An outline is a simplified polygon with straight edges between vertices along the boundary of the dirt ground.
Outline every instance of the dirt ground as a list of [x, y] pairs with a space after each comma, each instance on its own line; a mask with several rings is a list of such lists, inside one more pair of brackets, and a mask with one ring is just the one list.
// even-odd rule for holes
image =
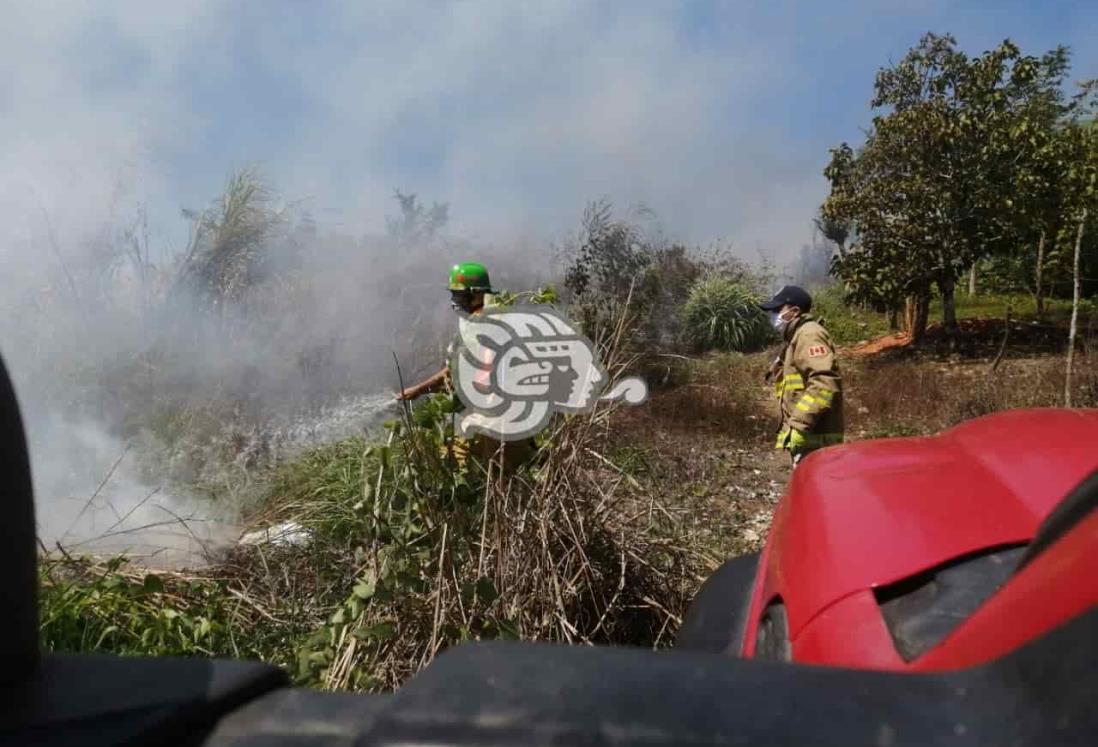
[[764, 371], [766, 356], [749, 356], [730, 366], [692, 366], [688, 380], [672, 388], [653, 392], [645, 405], [622, 411], [619, 422], [624, 437], [616, 455], [645, 490], [682, 521], [711, 571], [730, 556], [760, 550], [764, 542], [773, 511], [782, 495], [791, 472], [788, 456], [772, 447], [777, 423], [777, 408], [760, 376], [749, 378], [749, 371]]

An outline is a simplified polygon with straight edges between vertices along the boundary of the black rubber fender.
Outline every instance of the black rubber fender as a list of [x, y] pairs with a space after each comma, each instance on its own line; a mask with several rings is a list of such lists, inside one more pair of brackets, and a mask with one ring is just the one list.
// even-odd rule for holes
[[717, 569], [702, 585], [688, 608], [676, 639], [675, 649], [739, 656], [746, 629], [752, 590], [757, 571], [760, 553], [752, 553], [730, 559]]

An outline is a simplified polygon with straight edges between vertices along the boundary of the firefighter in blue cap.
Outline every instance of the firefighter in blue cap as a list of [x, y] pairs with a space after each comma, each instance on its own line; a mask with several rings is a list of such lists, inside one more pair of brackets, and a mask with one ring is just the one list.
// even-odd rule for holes
[[794, 468], [807, 454], [824, 447], [842, 442], [844, 427], [841, 378], [832, 341], [825, 327], [810, 314], [812, 299], [806, 291], [796, 286], [784, 286], [772, 298], [761, 304], [761, 308], [770, 313], [773, 325], [782, 334], [785, 346], [768, 375], [768, 381], [772, 381], [781, 409], [781, 421], [775, 448], [789, 450]]

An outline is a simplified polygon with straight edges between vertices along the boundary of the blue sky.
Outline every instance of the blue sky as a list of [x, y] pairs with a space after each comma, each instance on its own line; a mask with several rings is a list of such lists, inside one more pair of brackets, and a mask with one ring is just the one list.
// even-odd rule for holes
[[1009, 36], [1032, 54], [1066, 43], [1074, 52], [1073, 78], [1098, 77], [1098, 3], [1090, 2], [701, 2], [324, 2], [46, 3], [15, 1], [0, 32], [0, 217], [6, 246], [36, 246], [45, 207], [64, 241], [74, 242], [110, 214], [123, 219], [138, 201], [148, 204], [158, 242], [177, 245], [185, 234], [178, 207], [204, 205], [234, 167], [256, 162], [286, 198], [306, 199], [321, 225], [357, 232], [382, 229], [395, 187], [450, 204], [456, 233], [505, 240], [518, 234], [553, 239], [574, 226], [586, 200], [605, 195], [622, 206], [641, 201], [656, 210], [666, 234], [693, 242], [729, 241], [745, 253], [785, 258], [809, 237], [812, 213], [827, 189], [821, 173], [830, 146], [860, 137], [877, 68], [901, 57], [928, 30], [953, 33], [966, 50], [977, 54]]

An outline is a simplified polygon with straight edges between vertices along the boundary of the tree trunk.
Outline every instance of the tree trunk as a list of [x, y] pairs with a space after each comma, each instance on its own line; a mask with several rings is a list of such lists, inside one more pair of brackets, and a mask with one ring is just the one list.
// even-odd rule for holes
[[1072, 373], [1075, 345], [1078, 323], [1078, 313], [1081, 294], [1081, 247], [1085, 224], [1087, 217], [1087, 208], [1084, 208], [1080, 217], [1074, 251], [1073, 280], [1074, 288], [1072, 310], [1069, 332], [1065, 380], [1065, 407], [1072, 407]]
[[948, 273], [940, 279], [938, 284], [941, 292], [943, 311], [943, 322], [947, 334], [952, 335], [957, 332], [957, 323], [955, 297], [956, 282], [953, 276]]
[[889, 326], [890, 330], [895, 331], [899, 329], [899, 308], [894, 307], [889, 310]]
[[916, 306], [914, 326], [912, 333], [912, 340], [916, 343], [921, 341], [924, 337], [928, 326], [930, 302], [930, 295], [928, 291], [925, 291], [916, 298]]
[[930, 294], [924, 290], [909, 296], [905, 299], [904, 317], [904, 328], [909, 334], [913, 343], [918, 343], [924, 338], [928, 322]]
[[1043, 290], [1042, 286], [1045, 252], [1046, 232], [1042, 230], [1039, 240], [1037, 257], [1035, 275], [1035, 293], [1036, 313], [1038, 317], [1043, 317], [1045, 309]]
[[977, 264], [975, 261], [971, 267], [969, 276], [968, 293], [969, 297], [975, 296], [977, 291]]

